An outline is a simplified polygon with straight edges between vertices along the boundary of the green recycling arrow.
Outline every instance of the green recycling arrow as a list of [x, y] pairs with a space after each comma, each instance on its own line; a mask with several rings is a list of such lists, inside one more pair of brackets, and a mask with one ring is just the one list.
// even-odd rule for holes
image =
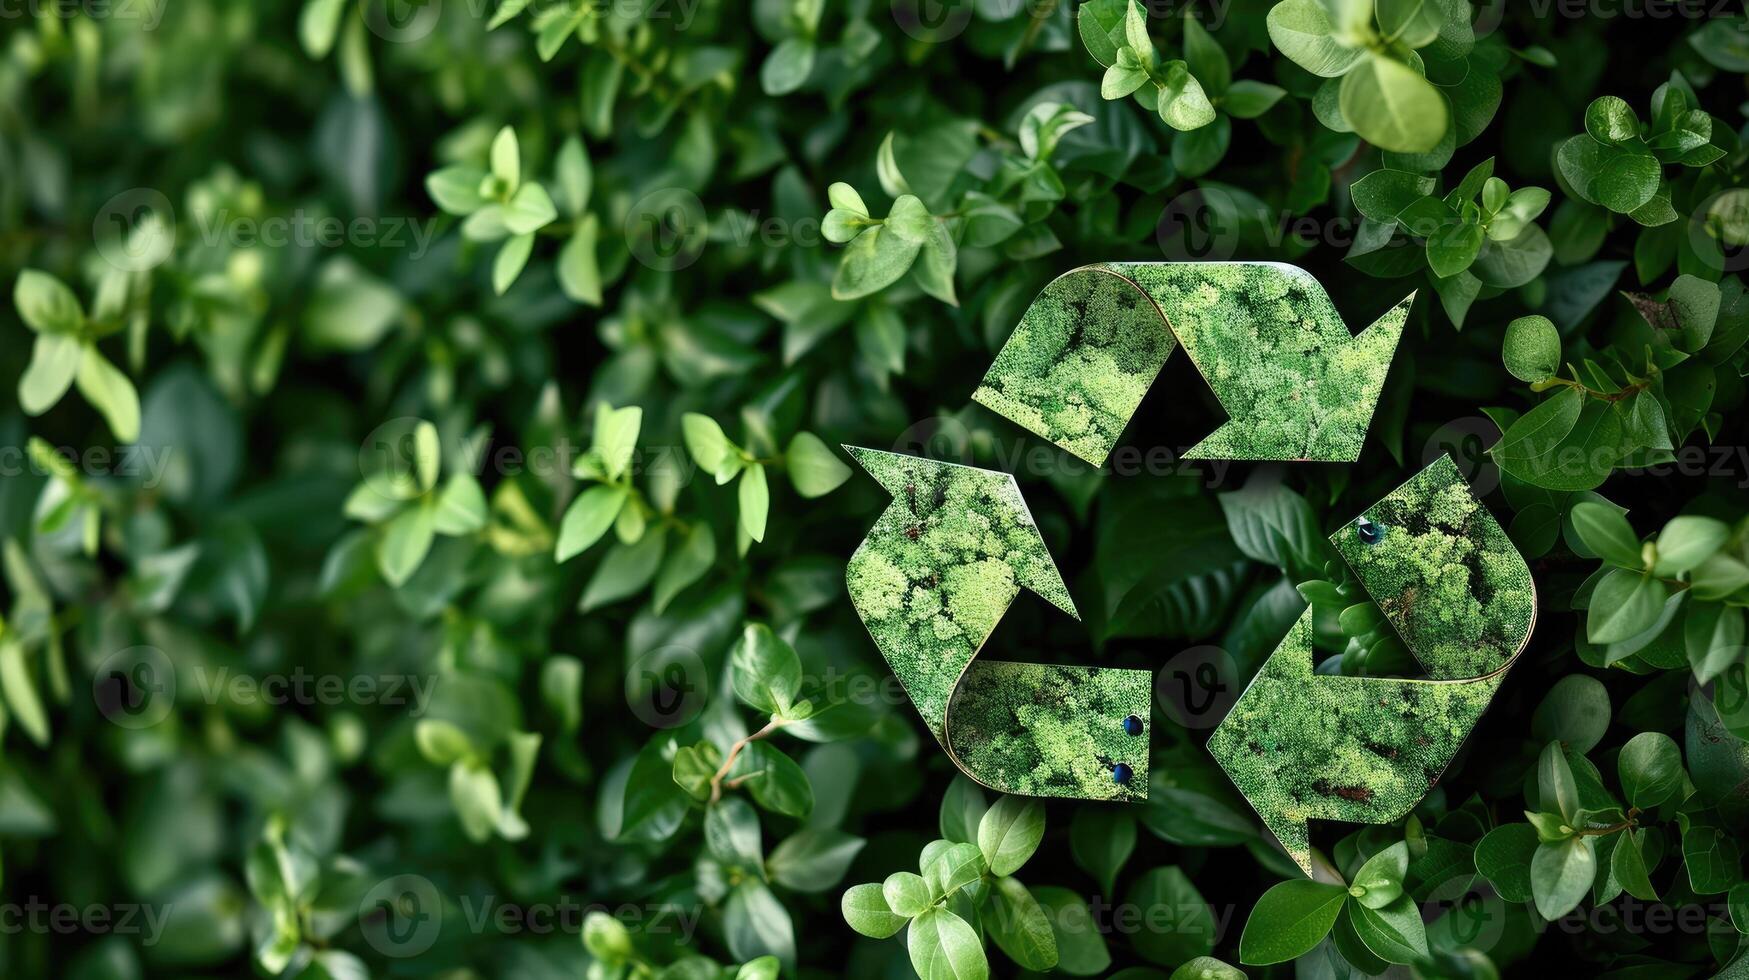
[[972, 398], [1096, 466], [1103, 463], [1175, 347], [1181, 346], [1231, 418], [1186, 454], [1193, 459], [1356, 461], [1414, 296], [1405, 298], [1359, 335], [1352, 336], [1322, 286], [1306, 271], [1277, 262], [1105, 263], [1072, 270], [1044, 287], [1000, 352]]
[[[1528, 565], [1446, 457], [1427, 468], [1330, 538], [1430, 677], [1408, 680], [1318, 674], [1312, 661], [1312, 612], [1303, 614], [1211, 737], [1207, 746], [1295, 861], [1310, 874], [1309, 819], [1385, 823], [1407, 814], [1438, 780], [1531, 636], [1536, 596]], [[1404, 299], [1358, 336], [1351, 335], [1320, 285], [1305, 271], [1276, 263], [1109, 263], [1076, 269], [1049, 284], [1026, 312], [973, 398], [1091, 463], [1102, 464], [1175, 347], [1182, 345], [1231, 418], [1187, 454], [1193, 458], [1357, 460], [1414, 295]], [[1075, 616], [1074, 607], [1011, 475], [862, 449], [848, 450], [895, 498], [850, 561], [847, 577], [852, 604], [950, 758], [973, 779], [1006, 793], [1098, 799], [1145, 799], [1150, 688], [1148, 672], [976, 661], [977, 653], [1022, 587]]]
[[1304, 612], [1209, 739], [1207, 747], [1300, 867], [1311, 875], [1309, 819], [1385, 824], [1409, 813], [1431, 789], [1477, 722], [1532, 633], [1537, 598], [1529, 567], [1493, 516], [1477, 499], [1449, 457], [1439, 459], [1329, 538], [1430, 677], [1425, 681], [1316, 674], [1312, 658], [1312, 610]]
[[848, 563], [847, 584], [853, 607], [937, 739], [961, 771], [985, 786], [1009, 794], [1131, 801], [1146, 798], [1151, 674], [1143, 671], [973, 660], [1022, 587], [1078, 619], [1077, 612], [1012, 475], [847, 445], [846, 451], [894, 497]]

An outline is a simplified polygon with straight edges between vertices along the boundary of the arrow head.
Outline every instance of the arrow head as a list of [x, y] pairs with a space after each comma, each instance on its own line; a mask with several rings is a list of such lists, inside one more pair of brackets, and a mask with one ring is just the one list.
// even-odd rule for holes
[[1211, 736], [1208, 749], [1297, 863], [1310, 874], [1309, 819], [1384, 824], [1408, 814], [1436, 783], [1490, 703], [1512, 661], [1523, 651], [1535, 621], [1535, 590], [1528, 565], [1447, 456], [1432, 463], [1330, 538], [1432, 680], [1408, 680], [1315, 673], [1312, 664], [1312, 609], [1307, 609]]
[[1149, 263], [1110, 266], [1139, 285], [1159, 308], [1176, 337], [1231, 419], [1186, 454], [1187, 458], [1271, 460], [1355, 461], [1358, 457], [1415, 295], [1408, 296], [1356, 337], [1352, 335], [1321, 284], [1307, 271], [1284, 263]]
[[[948, 600], [966, 614], [978, 607], [974, 621], [992, 629], [1019, 587], [1029, 590], [1076, 619], [1080, 616], [1016, 483], [1010, 474], [860, 447], [844, 446], [845, 451], [894, 497], [894, 504], [885, 511], [858, 552], [858, 556], [884, 533], [895, 550], [914, 553], [913, 561], [927, 560], [948, 569], [942, 574], [966, 577], [975, 574], [983, 579], [960, 597]], [[1011, 584], [1001, 574], [988, 571], [960, 573], [960, 569], [988, 569], [998, 564], [1006, 567]]]
[[1357, 459], [1414, 297], [1413, 293], [1360, 334], [1353, 337], [1321, 285], [1306, 271], [1279, 262], [1110, 263], [1073, 270], [1048, 284], [1027, 310], [974, 393], [974, 400], [1093, 464], [1102, 465], [1174, 349], [1182, 345], [1231, 418], [1187, 454], [1190, 458], [1351, 461]]

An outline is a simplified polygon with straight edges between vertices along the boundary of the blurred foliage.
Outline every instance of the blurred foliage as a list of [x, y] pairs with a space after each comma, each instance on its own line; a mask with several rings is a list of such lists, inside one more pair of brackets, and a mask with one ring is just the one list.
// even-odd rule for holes
[[[120, 0], [0, 11], [0, 265], [9, 288], [0, 376], [19, 396], [0, 412], [0, 972], [7, 976], [654, 977], [1093, 975], [1250, 974], [1490, 976], [1551, 966], [1612, 977], [1742, 971], [1749, 760], [1743, 609], [1749, 593], [1749, 460], [1743, 416], [1749, 192], [1742, 141], [1749, 38], [1740, 4], [1590, 7], [1419, 0], [1233, 0], [1229, 3], [799, 0]], [[1464, 753], [1401, 827], [1316, 827], [1318, 880], [1298, 876], [1199, 744], [1309, 600], [1326, 671], [1412, 675], [1416, 666], [1324, 544], [1324, 535], [1448, 449], [1534, 562], [1541, 627]], [[1159, 669], [1150, 801], [1134, 807], [985, 798], [934, 748], [844, 599], [844, 561], [887, 499], [840, 458], [838, 443], [891, 447], [1015, 473], [1086, 622], [1020, 601], [990, 641], [1008, 657]], [[1423, 288], [1358, 465], [1182, 465], [1177, 456], [1221, 421], [1189, 366], [1173, 364], [1100, 472], [969, 403], [978, 378], [1042, 284], [1083, 262], [1166, 259], [1290, 260], [1315, 272], [1351, 323]]]

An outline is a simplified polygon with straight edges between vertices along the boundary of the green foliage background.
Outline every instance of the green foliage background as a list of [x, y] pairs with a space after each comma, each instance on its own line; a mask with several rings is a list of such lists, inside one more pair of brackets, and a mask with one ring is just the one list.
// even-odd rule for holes
[[[1442, 0], [1250, 0], [1147, 9], [1118, 2], [524, 1], [122, 0], [8, 10], [0, 21], [0, 265], [10, 286], [0, 372], [19, 397], [0, 409], [0, 530], [6, 598], [0, 642], [0, 971], [9, 976], [976, 976], [1050, 970], [1073, 975], [1354, 975], [1491, 976], [1557, 965], [1608, 976], [1735, 975], [1749, 910], [1740, 843], [1749, 818], [1743, 607], [1749, 599], [1749, 460], [1742, 414], [1749, 203], [1742, 138], [1749, 38], [1740, 4], [1674, 4], [1671, 16]], [[1303, 882], [1200, 746], [1222, 709], [1196, 710], [1199, 646], [1230, 697], [1312, 602], [1324, 671], [1412, 675], [1415, 665], [1323, 539], [1448, 447], [1534, 565], [1541, 600], [1536, 638], [1445, 779], [1401, 827], [1315, 826], [1320, 878]], [[1159, 669], [1149, 801], [1133, 807], [985, 798], [936, 751], [844, 598], [844, 560], [888, 501], [834, 449], [840, 442], [925, 453], [1015, 473], [1086, 623], [1023, 596], [990, 642], [1010, 658]], [[1355, 327], [1421, 290], [1359, 464], [1284, 468], [1175, 462], [1222, 418], [1188, 364], [1171, 362], [1101, 474], [970, 402], [989, 361], [1045, 281], [1084, 262], [1164, 259], [1286, 259], [1313, 270]]]

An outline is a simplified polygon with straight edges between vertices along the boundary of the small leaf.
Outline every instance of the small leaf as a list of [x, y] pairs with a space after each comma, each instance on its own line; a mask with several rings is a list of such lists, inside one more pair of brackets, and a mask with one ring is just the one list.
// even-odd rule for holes
[[1042, 839], [1045, 820], [1043, 808], [1036, 800], [1004, 795], [984, 815], [979, 823], [977, 843], [992, 873], [998, 876], [1012, 875], [1031, 857]]
[[1248, 965], [1264, 965], [1289, 961], [1316, 947], [1330, 931], [1348, 896], [1343, 886], [1308, 880], [1291, 880], [1277, 884], [1264, 893], [1253, 908], [1243, 930], [1239, 945], [1241, 962]]

